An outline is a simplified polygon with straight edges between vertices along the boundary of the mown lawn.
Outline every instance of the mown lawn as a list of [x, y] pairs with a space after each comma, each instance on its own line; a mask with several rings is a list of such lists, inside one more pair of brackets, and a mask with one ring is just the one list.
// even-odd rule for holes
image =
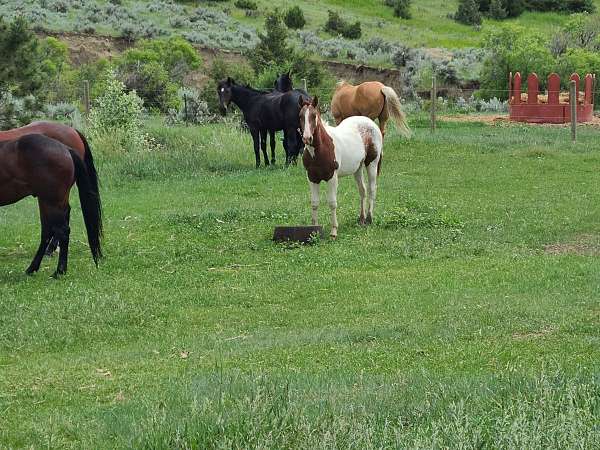
[[[86, 248], [80, 211], [74, 194], [70, 271], [61, 281], [50, 280], [57, 258], [44, 262], [42, 272], [30, 278], [23, 274], [36, 248], [39, 230], [36, 205], [32, 199], [0, 209], [0, 448], [460, 448], [598, 448], [600, 444], [600, 143], [598, 129], [581, 128], [577, 145], [570, 144], [567, 128], [443, 123], [433, 136], [424, 122], [414, 121], [415, 137], [407, 142], [391, 131], [387, 137], [374, 226], [365, 229], [355, 224], [358, 202], [353, 179], [343, 179], [339, 195], [339, 239], [308, 246], [278, 246], [269, 241], [275, 224], [306, 224], [310, 218], [309, 193], [302, 167], [254, 169], [249, 136], [227, 125], [169, 128], [150, 123], [149, 130], [165, 147], [160, 151], [119, 154], [108, 148], [108, 138], [93, 145], [103, 183], [107, 258], [96, 271]], [[323, 204], [320, 215], [328, 230], [328, 208]]]

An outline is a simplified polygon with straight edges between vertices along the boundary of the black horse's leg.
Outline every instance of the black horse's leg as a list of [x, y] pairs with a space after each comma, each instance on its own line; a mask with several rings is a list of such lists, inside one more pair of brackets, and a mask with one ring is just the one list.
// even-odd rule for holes
[[54, 228], [54, 236], [58, 241], [60, 248], [58, 265], [56, 271], [53, 275], [54, 278], [57, 278], [61, 275], [65, 274], [67, 270], [68, 256], [70, 233], [69, 219], [70, 215], [70, 206], [67, 205], [67, 209], [62, 217], [62, 220], [57, 222]]
[[270, 138], [271, 158], [271, 162], [274, 166], [276, 162], [276, 156], [275, 152], [276, 146], [276, 134], [274, 130], [269, 130]]
[[252, 136], [256, 163], [256, 168], [260, 167], [259, 140], [259, 131], [255, 129], [251, 129], [250, 131]]
[[41, 237], [40, 244], [36, 253], [30, 265], [26, 270], [26, 274], [30, 275], [38, 271], [46, 249], [48, 248], [48, 245], [52, 238], [52, 234], [51, 225], [46, 208], [40, 201], [39, 205], [41, 228]]
[[265, 162], [265, 166], [269, 166], [269, 160], [267, 150], [267, 142], [266, 144], [267, 136], [267, 130], [261, 130], [260, 133], [260, 138], [261, 148]]

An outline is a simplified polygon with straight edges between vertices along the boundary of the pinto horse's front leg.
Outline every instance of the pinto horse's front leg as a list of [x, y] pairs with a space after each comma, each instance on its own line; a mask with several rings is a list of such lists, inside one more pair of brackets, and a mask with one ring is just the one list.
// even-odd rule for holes
[[320, 199], [320, 195], [319, 184], [311, 182], [309, 182], [310, 188], [312, 213], [311, 211], [312, 219], [312, 225], [317, 227], [318, 223], [318, 210]]
[[327, 197], [331, 212], [331, 230], [330, 235], [334, 240], [337, 236], [337, 231], [338, 227], [337, 214], [336, 212], [337, 208], [337, 193], [338, 181], [337, 170], [333, 176], [328, 182], [328, 188]]

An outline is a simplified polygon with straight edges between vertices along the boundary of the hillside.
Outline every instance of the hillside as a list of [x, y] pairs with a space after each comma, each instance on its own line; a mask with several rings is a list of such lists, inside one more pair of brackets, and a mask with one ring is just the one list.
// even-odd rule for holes
[[[213, 48], [246, 49], [253, 46], [257, 38], [257, 31], [263, 27], [264, 12], [274, 7], [284, 10], [293, 5], [301, 6], [307, 21], [304, 31], [291, 33], [297, 44], [333, 60], [347, 59], [347, 49], [356, 59], [388, 65], [390, 59], [370, 52], [355, 41], [333, 37], [322, 31], [329, 9], [337, 11], [347, 20], [362, 22], [362, 42], [378, 36], [394, 45], [404, 44], [413, 47], [442, 48], [454, 49], [477, 46], [486, 30], [497, 25], [497, 21], [485, 20], [480, 29], [459, 24], [448, 17], [457, 7], [458, 0], [416, 0], [412, 7], [413, 18], [409, 20], [395, 18], [390, 7], [384, 6], [382, 0], [332, 0], [322, 1], [308, 0], [275, 2], [264, 0], [255, 0], [259, 8], [255, 11], [246, 11], [236, 7], [234, 1], [200, 2], [200, 8], [195, 4], [156, 0], [150, 1], [128, 0], [108, 2], [101, 0], [45, 0], [42, 8], [37, 0], [2, 0], [0, 4], [0, 14], [7, 19], [23, 14], [37, 29], [53, 31], [74, 31], [94, 34], [125, 37], [131, 39], [176, 34], [181, 34], [194, 43]], [[526, 13], [518, 18], [508, 21], [548, 35], [566, 21], [568, 15], [556, 13]], [[595, 0], [596, 5], [600, 8], [600, 0]]]

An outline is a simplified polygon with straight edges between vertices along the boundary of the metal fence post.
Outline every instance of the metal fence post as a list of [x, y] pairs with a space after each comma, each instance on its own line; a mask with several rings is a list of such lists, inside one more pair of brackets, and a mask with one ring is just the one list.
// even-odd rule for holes
[[576, 142], [577, 138], [577, 109], [578, 99], [577, 84], [575, 80], [571, 80], [570, 85], [570, 95], [571, 129], [571, 137], [573, 142]]
[[437, 86], [435, 73], [432, 77], [431, 100], [431, 131], [435, 133], [436, 127], [436, 113], [437, 91]]
[[307, 82], [306, 78], [304, 78], [302, 79], [304, 90], [306, 93], [307, 91]]

